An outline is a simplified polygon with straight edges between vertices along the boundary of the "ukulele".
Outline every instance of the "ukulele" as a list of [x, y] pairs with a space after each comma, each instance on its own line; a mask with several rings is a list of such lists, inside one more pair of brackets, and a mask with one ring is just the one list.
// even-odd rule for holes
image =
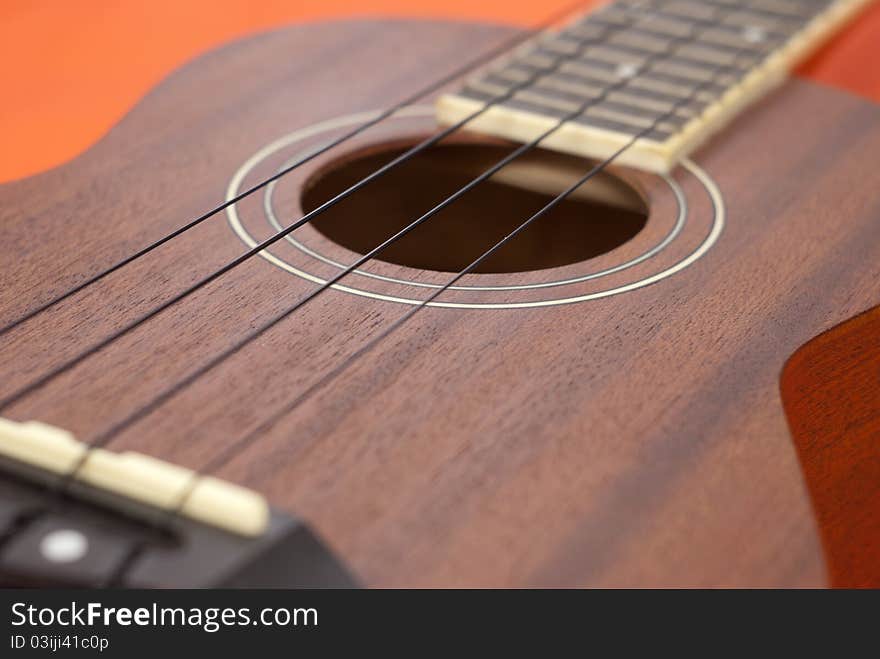
[[0, 317], [0, 581], [13, 586], [135, 587], [572, 586], [880, 586], [880, 312], [880, 173], [880, 108], [871, 101], [789, 75], [799, 63], [870, 4], [864, 0], [620, 0], [584, 13], [575, 9], [529, 31], [478, 23], [361, 20], [308, 24], [257, 35], [211, 51], [171, 74], [91, 149], [54, 170], [0, 186], [4, 273]]

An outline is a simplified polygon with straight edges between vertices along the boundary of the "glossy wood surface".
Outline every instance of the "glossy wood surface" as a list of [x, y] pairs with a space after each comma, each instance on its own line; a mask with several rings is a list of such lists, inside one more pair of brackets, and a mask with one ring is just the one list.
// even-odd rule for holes
[[[169, 73], [206, 51], [242, 37], [296, 23], [367, 16], [497, 22], [529, 28], [572, 3], [563, 0], [548, 0], [538, 3], [527, 0], [315, 0], [186, 0], [151, 0], [92, 0], [86, 3], [49, 0], [8, 0], [0, 4], [0, 60], [16, 63], [0, 70], [0, 82], [11, 103], [0, 104], [0, 128], [4, 147], [0, 152], [0, 181], [22, 178], [58, 165], [78, 155], [97, 141]], [[880, 102], [880, 67], [868, 65], [879, 58], [880, 2], [876, 3], [803, 66], [798, 73], [813, 81], [843, 89]], [[600, 4], [594, 0], [582, 3], [585, 8]], [[215, 93], [224, 93], [222, 83]]]
[[783, 400], [822, 534], [832, 583], [839, 587], [880, 587], [880, 449], [877, 442], [880, 437], [880, 306], [813, 339], [797, 351], [786, 365], [781, 384]]
[[[780, 401], [778, 376], [787, 357], [820, 332], [880, 302], [879, 108], [864, 99], [796, 80], [766, 100], [695, 156], [723, 191], [728, 223], [717, 245], [693, 266], [651, 287], [585, 303], [525, 310], [427, 309], [304, 405], [239, 452], [218, 474], [262, 491], [278, 506], [305, 516], [368, 584], [379, 586], [823, 585], [828, 577], [815, 517]], [[60, 169], [0, 187], [0, 259], [6, 266], [0, 297], [1, 324], [218, 203], [237, 168], [262, 146], [291, 131], [331, 117], [386, 106], [482, 47], [511, 33], [507, 28], [449, 23], [339, 22], [292, 28], [229, 45], [190, 64], [163, 82], [94, 148]], [[113, 441], [113, 450], [135, 449], [195, 468], [205, 465], [407, 310], [402, 306], [331, 290]], [[3, 413], [18, 419], [34, 418], [66, 427], [86, 441], [313, 288], [312, 284], [255, 258]], [[245, 250], [220, 216], [4, 337], [0, 349], [0, 396], [9, 393]], [[667, 185], [648, 175], [621, 171], [652, 206], [648, 225], [634, 240], [586, 265], [599, 269], [636, 253], [668, 231], [675, 206]], [[709, 230], [709, 198], [692, 174], [676, 173], [690, 203], [690, 228], [658, 258], [671, 261], [688, 254]], [[434, 127], [428, 116], [381, 125], [349, 148], [423, 135]], [[278, 206], [284, 219], [298, 218], [299, 186], [328, 159], [322, 157], [278, 186]], [[473, 275], [467, 283], [523, 284], [584, 271], [580, 264], [537, 273]], [[372, 272], [443, 283], [449, 276], [377, 262]], [[357, 258], [305, 227], [302, 237], [344, 263]], [[452, 292], [448, 300], [501, 300], [499, 292]], [[651, 261], [601, 283], [614, 285], [657, 267]], [[390, 293], [425, 296], [425, 289], [387, 284]], [[221, 96], [211, 92], [223, 80], [240, 81]], [[241, 206], [259, 218], [260, 199]], [[297, 259], [292, 246], [278, 252]]]

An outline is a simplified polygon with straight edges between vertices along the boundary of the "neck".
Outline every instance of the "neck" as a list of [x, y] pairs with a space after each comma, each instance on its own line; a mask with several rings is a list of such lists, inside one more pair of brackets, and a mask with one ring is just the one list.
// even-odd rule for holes
[[577, 20], [561, 29], [538, 35], [530, 44], [493, 65], [454, 94], [443, 95], [436, 104], [439, 122], [450, 125], [465, 119], [470, 130], [523, 142], [539, 140], [546, 148], [604, 160], [624, 147], [616, 162], [650, 171], [666, 172], [750, 104], [784, 80], [790, 71], [870, 0], [753, 0], [748, 2], [680, 0], [618, 1]]

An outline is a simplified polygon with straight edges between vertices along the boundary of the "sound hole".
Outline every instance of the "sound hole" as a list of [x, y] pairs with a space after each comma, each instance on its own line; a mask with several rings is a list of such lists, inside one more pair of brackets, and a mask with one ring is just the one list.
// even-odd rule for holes
[[[544, 151], [535, 151], [522, 156], [383, 251], [376, 259], [413, 268], [449, 272], [462, 270], [589, 170], [591, 163], [581, 158]], [[516, 147], [507, 144], [483, 143], [454, 143], [435, 146], [394, 169], [320, 215], [312, 223], [315, 229], [331, 240], [358, 254], [365, 254], [504, 158]], [[645, 226], [648, 211], [642, 197], [623, 180], [604, 172], [541, 217], [473, 271], [483, 273], [511, 273], [557, 267], [577, 263], [607, 253], [633, 238]], [[404, 152], [409, 145], [398, 144], [356, 152], [330, 164], [312, 176], [305, 186], [302, 198], [303, 211], [309, 212]]]

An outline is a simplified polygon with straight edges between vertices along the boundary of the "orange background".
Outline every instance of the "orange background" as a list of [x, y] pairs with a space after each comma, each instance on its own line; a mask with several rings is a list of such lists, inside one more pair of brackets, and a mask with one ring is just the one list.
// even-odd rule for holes
[[[0, 88], [4, 102], [0, 103], [0, 181], [23, 177], [63, 163], [96, 141], [171, 70], [204, 51], [235, 38], [288, 23], [354, 16], [399, 16], [493, 21], [519, 25], [534, 25], [571, 1], [475, 0], [175, 0], [76, 0], [0, 0]], [[880, 101], [880, 3], [875, 4], [804, 67], [800, 74]]]

